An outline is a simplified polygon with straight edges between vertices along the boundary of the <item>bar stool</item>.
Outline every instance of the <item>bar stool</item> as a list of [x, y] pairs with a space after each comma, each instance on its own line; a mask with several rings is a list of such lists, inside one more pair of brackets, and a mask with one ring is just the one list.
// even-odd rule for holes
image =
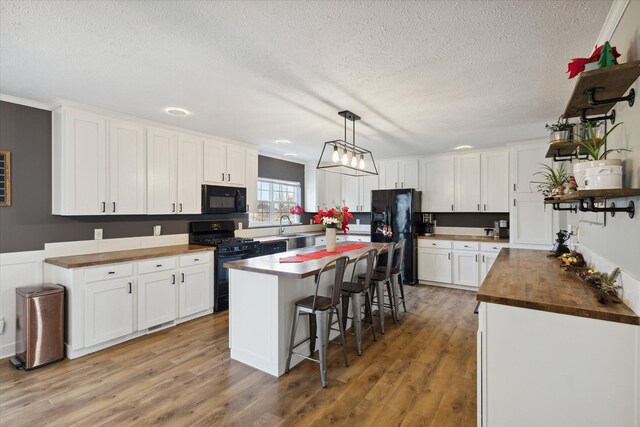
[[[341, 308], [340, 304], [341, 290], [344, 274], [349, 258], [344, 255], [325, 264], [317, 275], [315, 281], [316, 287], [315, 294], [299, 300], [295, 302], [295, 312], [285, 373], [289, 373], [292, 354], [295, 354], [306, 359], [319, 363], [323, 388], [327, 386], [327, 348], [333, 313], [335, 312], [339, 320], [341, 319]], [[335, 266], [334, 279], [330, 297], [317, 295], [322, 274]], [[310, 336], [299, 343], [295, 344], [298, 321], [300, 315], [310, 315]], [[349, 367], [345, 346], [345, 336], [342, 322], [338, 321], [342, 350], [346, 366]], [[306, 342], [310, 341], [311, 352], [309, 356], [294, 352], [295, 348]], [[320, 346], [319, 351], [319, 360], [312, 357], [314, 351], [316, 335], [315, 324], [317, 329]]]
[[[395, 293], [390, 280], [395, 243], [391, 242], [387, 244], [387, 261], [383, 271], [374, 271], [371, 279], [373, 283], [371, 287], [372, 289], [372, 299], [376, 301], [378, 307], [378, 311], [381, 333], [385, 334], [384, 323], [384, 308], [390, 308], [393, 323], [396, 323], [396, 316], [395, 309], [396, 305], [395, 298]], [[385, 302], [385, 291], [389, 302], [387, 305]], [[358, 276], [363, 278], [363, 275]]]
[[[348, 313], [349, 299], [352, 304], [353, 317], [352, 317], [356, 339], [356, 344], [358, 355], [361, 356], [362, 352], [362, 312], [363, 298], [364, 296], [365, 311], [368, 315], [371, 326], [365, 330], [371, 329], [374, 341], [376, 341], [370, 294], [371, 278], [375, 269], [378, 253], [376, 249], [371, 249], [359, 256], [355, 261], [350, 281], [342, 283], [342, 325], [345, 330], [348, 318]], [[366, 270], [364, 274], [364, 278], [355, 277], [359, 263], [366, 261]]]
[[[405, 253], [406, 239], [402, 239], [396, 244], [393, 255], [393, 265], [391, 271], [392, 286], [395, 294], [396, 288], [399, 288], [400, 296], [396, 295], [396, 318], [399, 319], [399, 302], [402, 301], [403, 309], [405, 313], [407, 312], [403, 287], [404, 283], [402, 273], [404, 269], [405, 257], [404, 258]], [[380, 266], [375, 270], [379, 272], [384, 272], [386, 267], [384, 266]]]

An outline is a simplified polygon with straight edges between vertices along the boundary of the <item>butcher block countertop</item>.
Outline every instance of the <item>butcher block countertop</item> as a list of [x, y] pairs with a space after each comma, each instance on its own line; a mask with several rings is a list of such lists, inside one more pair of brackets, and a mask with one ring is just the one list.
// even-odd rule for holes
[[501, 244], [509, 243], [509, 238], [494, 239], [493, 237], [480, 236], [468, 235], [459, 235], [437, 234], [432, 235], [418, 235], [417, 237], [418, 239], [439, 240], [464, 241], [473, 241], [491, 243], [503, 243]]
[[569, 315], [629, 324], [640, 325], [640, 317], [623, 303], [603, 305], [598, 302], [595, 295], [595, 290], [586, 284], [572, 272], [565, 272], [560, 269], [559, 261], [554, 257], [549, 257], [548, 251], [517, 249], [502, 249], [477, 294], [478, 301], [512, 306]]
[[[383, 243], [363, 243], [364, 247], [354, 250], [341, 253], [336, 253], [335, 255], [298, 263], [280, 263], [279, 259], [285, 257], [289, 257], [300, 254], [315, 252], [322, 249], [321, 247], [310, 247], [254, 258], [242, 260], [226, 262], [223, 266], [230, 269], [242, 270], [287, 277], [298, 279], [309, 277], [317, 274], [324, 265], [332, 260], [341, 256], [348, 256], [351, 262], [355, 262], [355, 259], [363, 253], [373, 248], [380, 250], [387, 246]], [[355, 242], [343, 242], [336, 245], [339, 246], [351, 244]]]
[[49, 258], [45, 259], [46, 263], [69, 269], [92, 266], [125, 262], [146, 259], [187, 254], [195, 252], [210, 251], [215, 250], [216, 247], [187, 244], [182, 245], [178, 245], [127, 250], [79, 255]]

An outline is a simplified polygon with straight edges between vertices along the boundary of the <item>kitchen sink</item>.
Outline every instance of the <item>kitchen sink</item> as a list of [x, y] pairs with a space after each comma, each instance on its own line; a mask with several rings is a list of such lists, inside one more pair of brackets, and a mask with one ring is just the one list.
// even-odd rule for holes
[[287, 244], [287, 250], [291, 250], [296, 249], [313, 246], [315, 245], [315, 234], [309, 233], [287, 233], [273, 236], [274, 239], [281, 239], [286, 240]]

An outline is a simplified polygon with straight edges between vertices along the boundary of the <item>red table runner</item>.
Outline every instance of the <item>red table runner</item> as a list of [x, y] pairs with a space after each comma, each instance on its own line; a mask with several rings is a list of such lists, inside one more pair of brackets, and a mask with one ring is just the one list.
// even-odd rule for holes
[[332, 256], [338, 253], [342, 253], [350, 251], [359, 249], [367, 246], [367, 244], [357, 243], [338, 246], [335, 252], [327, 252], [325, 249], [321, 250], [304, 254], [300, 254], [288, 257], [280, 258], [279, 263], [299, 263], [322, 258]]

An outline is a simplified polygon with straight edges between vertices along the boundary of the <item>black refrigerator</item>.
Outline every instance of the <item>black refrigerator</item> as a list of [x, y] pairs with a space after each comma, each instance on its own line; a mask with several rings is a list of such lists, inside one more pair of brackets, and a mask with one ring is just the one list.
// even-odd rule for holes
[[[391, 190], [372, 190], [371, 220], [371, 242], [397, 242], [402, 239], [406, 239], [404, 267], [402, 274], [404, 284], [417, 284], [417, 225], [419, 221], [421, 206], [421, 192], [414, 189], [395, 189]], [[386, 257], [381, 257], [380, 262], [385, 262]]]

